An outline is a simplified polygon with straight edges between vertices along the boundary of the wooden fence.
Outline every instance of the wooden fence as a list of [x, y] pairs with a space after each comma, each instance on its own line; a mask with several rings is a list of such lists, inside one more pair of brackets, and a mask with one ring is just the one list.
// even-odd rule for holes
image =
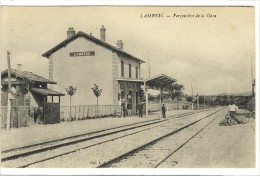
[[121, 107], [118, 105], [83, 105], [81, 106], [72, 106], [71, 109], [71, 113], [70, 111], [70, 107], [68, 106], [61, 106], [60, 109], [60, 115], [61, 121], [68, 121], [79, 120], [96, 118], [100, 118], [104, 117], [121, 115]]
[[[24, 127], [29, 125], [33, 120], [31, 110], [29, 106], [19, 106], [18, 108], [14, 107], [11, 107], [10, 113], [11, 117], [10, 122], [10, 126], [11, 128]], [[2, 129], [6, 129], [6, 124], [7, 126], [6, 120], [7, 122], [7, 113], [8, 109], [7, 106], [1, 106], [1, 127]]]
[[[61, 106], [60, 109], [60, 115], [61, 121], [71, 121], [88, 119], [99, 118], [115, 116], [121, 116], [122, 113], [121, 106], [117, 105], [83, 105], [81, 106], [72, 106], [71, 109], [71, 113], [70, 111], [70, 107], [68, 106]], [[173, 110], [184, 109], [191, 109], [191, 103], [179, 103], [178, 105], [175, 103], [165, 103], [165, 105], [169, 111]], [[161, 109], [161, 105], [157, 103], [155, 104], [150, 102], [149, 107], [149, 112], [153, 112], [160, 111]], [[200, 105], [199, 109], [202, 109], [207, 108], [206, 106]], [[193, 105], [194, 110], [198, 109], [197, 108], [196, 104]], [[145, 104], [143, 107], [143, 113], [145, 113]]]
[[[174, 110], [191, 110], [192, 108], [192, 104], [190, 103], [178, 103], [180, 104], [174, 103], [162, 103], [166, 105], [165, 106], [169, 111]], [[151, 112], [160, 111], [161, 109], [161, 104], [157, 103], [150, 103], [149, 106], [149, 112]], [[201, 105], [200, 103], [199, 108], [200, 109], [204, 109], [209, 107], [206, 105]], [[193, 109], [196, 110], [197, 110], [197, 104], [193, 103]]]

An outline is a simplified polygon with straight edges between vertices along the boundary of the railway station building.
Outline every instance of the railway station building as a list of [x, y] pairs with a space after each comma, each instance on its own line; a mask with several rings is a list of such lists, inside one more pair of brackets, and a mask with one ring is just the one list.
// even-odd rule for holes
[[[133, 113], [135, 112], [137, 107], [136, 105], [141, 101], [142, 95], [141, 85], [143, 85], [143, 80], [140, 76], [140, 69], [141, 65], [144, 61], [123, 50], [123, 40], [117, 40], [116, 47], [106, 42], [106, 30], [103, 24], [100, 30], [100, 38], [97, 38], [92, 35], [81, 31], [77, 32], [72, 28], [70, 27], [67, 32], [67, 38], [56, 45], [44, 53], [42, 56], [49, 59], [49, 79], [57, 81], [58, 84], [54, 85], [50, 85], [50, 89], [66, 94], [65, 88], [69, 86], [77, 87], [77, 90], [75, 94], [72, 98], [72, 104], [76, 106], [81, 105], [96, 105], [96, 98], [91, 89], [95, 83], [102, 89], [102, 94], [99, 98], [99, 105], [120, 105], [122, 101], [128, 100], [132, 107]], [[69, 105], [69, 96], [62, 97], [61, 105], [65, 106]]]

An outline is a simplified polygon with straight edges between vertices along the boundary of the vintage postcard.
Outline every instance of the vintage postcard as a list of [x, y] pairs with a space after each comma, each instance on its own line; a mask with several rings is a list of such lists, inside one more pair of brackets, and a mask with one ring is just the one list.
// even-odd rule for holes
[[[195, 174], [199, 172], [206, 174], [255, 174], [259, 168], [259, 124], [257, 104], [259, 98], [258, 85], [259, 47], [257, 15], [259, 9], [253, 4], [247, 5], [189, 6], [185, 5], [107, 6], [1, 6], [0, 28], [1, 42], [1, 168], [7, 176], [12, 169], [18, 168], [22, 172], [36, 168], [45, 173], [46, 169], [59, 169], [65, 176], [68, 169], [79, 169], [78, 174], [89, 173], [95, 168], [96, 173], [109, 174], [104, 169], [111, 168], [118, 173], [152, 175], [169, 174]], [[210, 173], [201, 172], [205, 169], [218, 170]]]

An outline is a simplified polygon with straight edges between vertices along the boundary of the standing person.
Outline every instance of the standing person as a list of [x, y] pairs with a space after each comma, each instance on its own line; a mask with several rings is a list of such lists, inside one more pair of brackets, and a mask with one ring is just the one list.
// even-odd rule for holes
[[163, 118], [166, 118], [166, 108], [164, 104], [163, 103], [161, 110], [162, 110], [162, 114]]
[[138, 109], [139, 117], [142, 117], [143, 113], [143, 107], [142, 103], [139, 103], [138, 105]]
[[127, 112], [129, 117], [131, 117], [131, 113], [132, 109], [131, 111], [132, 108], [130, 102], [131, 101], [128, 101], [127, 106]]
[[123, 117], [127, 116], [126, 115], [126, 104], [124, 100], [122, 104], [121, 103], [121, 108]]

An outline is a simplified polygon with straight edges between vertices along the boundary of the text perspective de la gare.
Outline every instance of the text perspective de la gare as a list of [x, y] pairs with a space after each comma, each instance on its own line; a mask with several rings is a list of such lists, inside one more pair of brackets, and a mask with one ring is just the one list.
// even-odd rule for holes
[[140, 16], [140, 18], [181, 18], [179, 19], [186, 18], [215, 18], [218, 16], [215, 14], [209, 14], [211, 13], [205, 14], [198, 14], [200, 13], [194, 14], [175, 14], [177, 13], [172, 14], [156, 13], [141, 13]]

